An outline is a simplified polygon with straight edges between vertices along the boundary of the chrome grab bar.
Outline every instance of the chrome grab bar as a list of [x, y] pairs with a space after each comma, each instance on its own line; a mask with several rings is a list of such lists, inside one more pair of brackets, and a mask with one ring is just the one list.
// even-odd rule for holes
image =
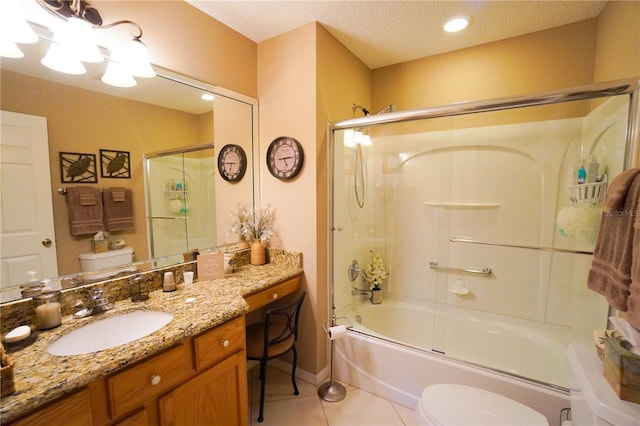
[[500, 247], [515, 248], [527, 249], [543, 251], [556, 252], [578, 254], [583, 254], [592, 255], [594, 251], [586, 251], [565, 249], [549, 247], [528, 245], [508, 244], [492, 242], [486, 242], [478, 241], [468, 237], [462, 237], [454, 236], [450, 238], [450, 242], [454, 242], [484, 245]]
[[437, 270], [466, 273], [477, 274], [488, 276], [492, 275], [492, 268], [488, 267], [483, 268], [480, 270], [471, 269], [457, 268], [445, 266], [439, 266], [437, 261], [430, 261], [428, 266], [432, 269]]

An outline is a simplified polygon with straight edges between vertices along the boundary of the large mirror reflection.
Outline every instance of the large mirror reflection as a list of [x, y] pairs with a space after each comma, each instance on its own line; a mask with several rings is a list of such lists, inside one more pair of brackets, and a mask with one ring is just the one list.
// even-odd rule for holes
[[[68, 276], [82, 272], [81, 259], [96, 253], [95, 232], [74, 233], [67, 190], [74, 188], [97, 188], [99, 194], [118, 193], [122, 188], [129, 195], [132, 209], [130, 226], [107, 232], [107, 250], [130, 247], [132, 261], [141, 268], [156, 266], [157, 261], [147, 262], [150, 258], [165, 256], [164, 265], [182, 261], [184, 250], [235, 242], [237, 237], [229, 234], [228, 214], [239, 203], [252, 206], [255, 196], [253, 139], [257, 102], [250, 98], [155, 67], [158, 77], [140, 80], [135, 88], [118, 88], [105, 85], [100, 81], [101, 71], [90, 69], [82, 76], [72, 76], [49, 70], [39, 63], [50, 43], [43, 36], [38, 43], [24, 46], [25, 57], [18, 59], [3, 58], [0, 63], [2, 126], [2, 256], [0, 301], [5, 302], [21, 297], [20, 286], [29, 281], [65, 276], [65, 280], [53, 280], [60, 284], [82, 281], [82, 274], [74, 281]], [[199, 146], [209, 148], [206, 162], [197, 159], [199, 154], [187, 154], [190, 163], [201, 162], [206, 169], [199, 172], [208, 185], [204, 190], [192, 193], [190, 204], [209, 208], [192, 243], [168, 242], [161, 251], [152, 252], [147, 212], [143, 160], [145, 154], [178, 151]], [[220, 177], [215, 162], [220, 148], [228, 144], [242, 145], [247, 156], [247, 171], [239, 182], [227, 182]], [[109, 170], [110, 164], [122, 153], [126, 158], [118, 173]], [[149, 181], [164, 191], [170, 183], [171, 177], [158, 182]], [[202, 94], [214, 94], [214, 100], [202, 100]], [[72, 168], [91, 162], [78, 173]], [[95, 275], [83, 277], [88, 280], [100, 278]], [[175, 207], [167, 197], [167, 205]]]

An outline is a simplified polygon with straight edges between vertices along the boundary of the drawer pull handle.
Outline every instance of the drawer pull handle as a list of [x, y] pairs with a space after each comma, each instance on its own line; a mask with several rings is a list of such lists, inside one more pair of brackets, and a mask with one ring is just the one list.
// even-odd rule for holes
[[278, 298], [278, 294], [276, 293], [272, 293], [271, 296], [272, 299], [274, 300]]
[[159, 375], [154, 375], [152, 376], [151, 377], [151, 385], [153, 385], [154, 386], [159, 384], [161, 380], [161, 376]]
[[223, 339], [225, 340], [221, 341], [221, 345], [225, 348], [229, 346], [230, 345], [230, 341], [227, 339]]

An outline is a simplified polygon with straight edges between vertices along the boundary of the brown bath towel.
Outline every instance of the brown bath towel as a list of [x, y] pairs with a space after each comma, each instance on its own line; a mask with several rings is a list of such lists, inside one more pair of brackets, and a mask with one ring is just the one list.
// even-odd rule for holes
[[68, 206], [68, 215], [71, 235], [80, 235], [97, 233], [103, 229], [103, 209], [100, 191], [98, 188], [86, 186], [67, 187], [66, 198], [66, 202]]
[[634, 224], [633, 253], [633, 257], [631, 269], [631, 282], [629, 290], [630, 294], [627, 303], [628, 309], [626, 317], [627, 322], [640, 331], [640, 202], [638, 203]]
[[121, 187], [113, 187], [111, 188], [104, 188], [102, 194], [104, 206], [104, 219], [105, 229], [109, 231], [115, 231], [129, 229], [134, 227], [132, 191], [129, 189]]
[[591, 289], [603, 295], [614, 308], [624, 312], [628, 311], [628, 301], [630, 293], [632, 263], [640, 261], [640, 248], [634, 249], [634, 240], [638, 239], [634, 226], [640, 202], [640, 168], [628, 170], [616, 177], [611, 184], [605, 202], [604, 210], [587, 285]]

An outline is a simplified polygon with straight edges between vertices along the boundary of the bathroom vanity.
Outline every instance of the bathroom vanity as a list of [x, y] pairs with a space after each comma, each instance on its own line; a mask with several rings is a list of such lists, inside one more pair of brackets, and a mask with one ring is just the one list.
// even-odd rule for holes
[[[271, 263], [260, 267], [246, 266], [222, 279], [195, 283], [189, 286], [179, 285], [177, 291], [169, 293], [158, 290], [151, 292], [149, 300], [139, 303], [123, 300], [116, 302], [115, 308], [102, 315], [80, 319], [65, 316], [61, 326], [51, 331], [41, 332], [36, 343], [10, 354], [16, 365], [16, 392], [1, 399], [2, 424], [47, 424], [141, 425], [181, 423], [192, 424], [249, 424], [245, 344], [245, 314], [299, 290], [302, 271], [300, 264]], [[62, 336], [90, 322], [134, 311], [149, 310], [170, 312], [174, 319], [157, 331], [134, 341], [98, 352], [67, 356], [50, 355], [47, 350], [48, 345]]]

